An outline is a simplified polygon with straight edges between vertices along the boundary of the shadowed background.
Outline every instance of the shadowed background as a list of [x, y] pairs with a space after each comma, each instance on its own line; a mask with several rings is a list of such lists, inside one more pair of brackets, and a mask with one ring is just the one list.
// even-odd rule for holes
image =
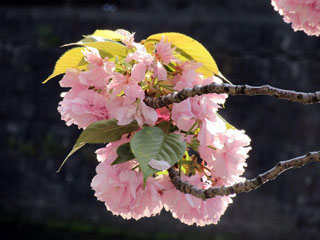
[[[320, 235], [320, 164], [311, 164], [299, 170], [291, 170], [273, 181], [250, 193], [238, 194], [218, 224], [200, 228], [184, 225], [163, 210], [160, 216], [139, 220], [124, 220], [107, 212], [103, 204], [97, 201], [90, 186], [97, 165], [94, 150], [101, 146], [87, 146], [72, 157], [58, 175], [55, 171], [72, 147], [80, 131], [75, 126], [67, 127], [61, 119], [57, 109], [61, 91], [58, 82], [61, 77], [50, 80], [45, 86], [40, 83], [52, 72], [55, 61], [66, 49], [58, 48], [63, 44], [78, 41], [82, 35], [93, 33], [97, 29], [114, 29], [122, 28], [136, 33], [136, 40], [139, 41], [154, 33], [172, 31], [184, 33], [200, 41], [213, 55], [221, 72], [235, 84], [270, 85], [282, 88], [303, 91], [314, 91], [320, 89], [320, 38], [309, 37], [302, 32], [293, 32], [289, 24], [284, 23], [280, 15], [273, 10], [269, 0], [217, 1], [166, 0], [160, 1], [130, 0], [106, 1], [48, 1], [45, 6], [39, 1], [22, 2], [13, 0], [0, 7], [0, 66], [1, 72], [0, 119], [1, 123], [0, 156], [0, 228], [2, 239], [190, 239], [199, 238], [220, 240], [225, 239], [318, 239]], [[319, 150], [320, 132], [320, 105], [305, 106], [301, 104], [282, 101], [269, 97], [229, 97], [225, 109], [220, 112], [228, 121], [240, 129], [244, 129], [252, 139], [252, 148], [245, 176], [250, 178], [272, 167], [276, 162], [302, 155], [310, 151]]]

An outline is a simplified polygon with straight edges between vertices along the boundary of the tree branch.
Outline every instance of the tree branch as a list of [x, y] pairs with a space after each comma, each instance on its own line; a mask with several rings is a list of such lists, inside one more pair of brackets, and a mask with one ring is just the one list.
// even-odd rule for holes
[[282, 161], [276, 164], [273, 168], [269, 170], [264, 173], [260, 174], [255, 178], [247, 180], [243, 182], [237, 183], [231, 186], [225, 187], [226, 186], [215, 188], [213, 187], [205, 190], [197, 187], [185, 181], [181, 180], [177, 172], [172, 168], [168, 169], [170, 179], [176, 188], [183, 193], [190, 194], [200, 199], [204, 200], [218, 196], [227, 196], [233, 194], [244, 192], [248, 192], [257, 188], [269, 181], [274, 179], [278, 176], [283, 172], [289, 169], [294, 168], [299, 168], [309, 163], [314, 162], [320, 162], [320, 151], [316, 152], [310, 152], [303, 156], [297, 157], [286, 161]]
[[267, 85], [259, 86], [239, 85], [235, 85], [224, 83], [220, 84], [216, 83], [210, 83], [212, 84], [201, 86], [202, 85], [197, 85], [192, 88], [186, 88], [178, 92], [174, 92], [172, 93], [155, 99], [151, 97], [146, 97], [144, 101], [147, 105], [153, 108], [160, 108], [169, 105], [173, 103], [178, 103], [190, 97], [199, 96], [210, 93], [215, 93], [219, 94], [224, 93], [232, 96], [241, 95], [251, 96], [258, 95], [265, 95], [272, 96], [279, 99], [282, 99], [294, 102], [299, 102], [305, 104], [311, 104], [320, 102], [320, 90], [313, 93], [296, 92], [296, 91], [280, 89]]

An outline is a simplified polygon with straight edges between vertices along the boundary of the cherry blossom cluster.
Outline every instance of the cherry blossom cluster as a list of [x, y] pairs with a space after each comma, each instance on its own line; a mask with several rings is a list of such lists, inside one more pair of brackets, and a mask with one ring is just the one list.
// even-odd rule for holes
[[279, 12], [280, 14], [284, 16], [284, 21], [288, 23], [292, 23], [292, 28], [296, 31], [301, 30], [305, 32], [305, 33], [309, 35], [320, 36], [320, 0], [272, 0], [272, 5], [274, 6], [275, 10]]
[[119, 164], [111, 164], [116, 160], [118, 147], [129, 142], [137, 131], [122, 136], [121, 140], [109, 143], [104, 147], [96, 151], [99, 164], [96, 169], [97, 175], [93, 178], [91, 186], [95, 192], [97, 199], [105, 203], [106, 208], [114, 214], [119, 215], [126, 219], [138, 219], [159, 214], [163, 208], [172, 213], [173, 217], [177, 218], [182, 222], [190, 225], [194, 224], [201, 226], [217, 223], [227, 207], [232, 201], [232, 196], [217, 197], [204, 201], [188, 194], [182, 193], [175, 188], [171, 182], [166, 169], [173, 167], [181, 174], [181, 178], [203, 189], [214, 187], [227, 186], [245, 180], [242, 176], [248, 155], [250, 139], [243, 131], [235, 129], [216, 113], [222, 107], [227, 97], [225, 94], [209, 94], [190, 98], [180, 103], [175, 103], [170, 106], [155, 110], [144, 103], [145, 96], [157, 97], [198, 84], [202, 85], [222, 81], [215, 77], [205, 78], [198, 70], [203, 64], [190, 60], [182, 60], [177, 57], [177, 50], [164, 37], [148, 50], [143, 44], [134, 42], [134, 35], [124, 30], [118, 30], [124, 37], [121, 43], [126, 46], [128, 53], [126, 57], [113, 59], [103, 58], [97, 49], [88, 47], [82, 52], [88, 65], [85, 71], [74, 69], [68, 69], [60, 82], [61, 87], [66, 87], [71, 89], [62, 94], [63, 99], [59, 104], [58, 110], [68, 126], [72, 124], [84, 129], [94, 122], [107, 119], [116, 119], [118, 125], [126, 125], [136, 120], [141, 130], [144, 126], [158, 126], [165, 121], [169, 126], [169, 132], [179, 134], [187, 144], [187, 150], [181, 160], [173, 166], [158, 160], [150, 159], [150, 166], [158, 170], [156, 174], [147, 178], [145, 186], [143, 182], [143, 176], [138, 163], [135, 159]]

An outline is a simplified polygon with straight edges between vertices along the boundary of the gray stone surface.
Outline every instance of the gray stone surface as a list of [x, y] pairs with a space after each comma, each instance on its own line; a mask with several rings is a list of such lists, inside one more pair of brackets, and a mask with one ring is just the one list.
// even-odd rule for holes
[[[125, 221], [106, 211], [102, 203], [97, 202], [90, 187], [90, 182], [95, 173], [96, 162], [94, 152], [95, 147], [88, 147], [72, 157], [59, 175], [55, 171], [71, 147], [79, 132], [76, 128], [65, 126], [56, 110], [61, 90], [57, 78], [44, 85], [40, 83], [52, 70], [55, 60], [65, 51], [58, 48], [62, 44], [77, 41], [82, 35], [91, 33], [96, 29], [111, 29], [124, 28], [136, 33], [136, 38], [140, 40], [156, 32], [175, 31], [187, 34], [203, 43], [214, 56], [222, 73], [234, 83], [255, 85], [268, 84], [278, 87], [304, 91], [320, 90], [320, 38], [306, 36], [303, 32], [294, 33], [291, 29], [272, 8], [268, 1], [168, 1], [126, 1], [122, 0], [105, 6], [101, 5], [81, 7], [72, 1], [62, 7], [32, 7], [26, 8], [0, 7], [0, 66], [1, 70], [0, 119], [1, 123], [0, 154], [1, 163], [0, 172], [0, 229], [6, 238], [23, 239], [31, 238], [36, 239], [99, 239], [89, 235], [77, 235], [76, 231], [56, 236], [47, 229], [52, 219], [66, 223], [77, 220], [92, 226], [104, 225], [121, 233], [108, 235], [112, 239], [131, 238], [124, 234], [128, 231], [139, 232], [134, 238], [165, 239], [171, 235], [176, 239], [181, 237], [193, 239], [197, 237], [215, 239], [320, 239], [320, 165], [314, 164], [284, 174], [274, 181], [251, 193], [237, 195], [218, 225], [199, 228], [183, 225], [164, 212], [158, 217], [136, 221]], [[276, 162], [294, 157], [319, 148], [320, 130], [320, 109], [319, 105], [307, 106], [260, 96], [256, 97], [230, 97], [221, 114], [238, 128], [245, 129], [252, 140], [252, 148], [245, 177], [251, 177], [272, 167]]]

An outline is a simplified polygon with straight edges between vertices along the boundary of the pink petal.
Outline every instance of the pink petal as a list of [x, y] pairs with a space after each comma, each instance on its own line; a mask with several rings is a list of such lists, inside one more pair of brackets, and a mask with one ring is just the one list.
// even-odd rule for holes
[[157, 170], [160, 170], [161, 171], [169, 169], [171, 167], [169, 163], [168, 162], [163, 160], [159, 160], [151, 159], [148, 163], [149, 166]]

